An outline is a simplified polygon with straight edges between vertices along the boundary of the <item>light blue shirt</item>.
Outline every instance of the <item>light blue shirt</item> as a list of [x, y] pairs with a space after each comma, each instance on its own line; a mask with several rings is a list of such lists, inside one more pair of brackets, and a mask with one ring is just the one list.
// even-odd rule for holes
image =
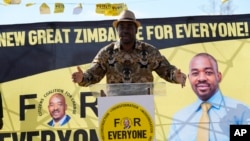
[[[59, 125], [62, 126], [62, 124], [65, 120], [66, 119], [66, 115], [64, 115], [64, 117], [59, 121]], [[55, 121], [53, 119], [53, 123], [52, 126], [55, 126]]]
[[[219, 90], [207, 101], [212, 105], [208, 113], [210, 118], [210, 128], [209, 135], [210, 141], [229, 141], [230, 135], [230, 125], [250, 124], [250, 108], [241, 102], [228, 97], [223, 96], [220, 90]], [[167, 141], [196, 141], [197, 131], [197, 126], [201, 116], [202, 112], [200, 105], [202, 101], [198, 99], [196, 102], [190, 105], [176, 113], [173, 117], [173, 122], [171, 126]]]

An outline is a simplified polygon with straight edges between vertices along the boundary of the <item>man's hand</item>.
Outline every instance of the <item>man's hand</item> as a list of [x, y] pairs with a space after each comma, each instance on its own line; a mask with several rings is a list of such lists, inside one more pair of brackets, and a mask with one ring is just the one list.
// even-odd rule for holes
[[174, 71], [174, 76], [176, 81], [180, 84], [181, 84], [182, 88], [185, 86], [187, 76], [186, 78], [186, 74], [182, 73], [180, 69], [178, 69]]
[[72, 76], [72, 80], [74, 83], [78, 83], [82, 82], [83, 78], [83, 71], [82, 70], [78, 65], [77, 69], [78, 71], [73, 73]]

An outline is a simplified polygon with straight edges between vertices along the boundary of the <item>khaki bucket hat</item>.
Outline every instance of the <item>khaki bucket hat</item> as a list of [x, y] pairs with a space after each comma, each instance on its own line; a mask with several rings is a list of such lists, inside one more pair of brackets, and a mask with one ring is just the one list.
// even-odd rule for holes
[[141, 23], [138, 21], [137, 21], [133, 12], [129, 10], [124, 10], [119, 16], [119, 18], [115, 21], [113, 23], [113, 27], [117, 28], [118, 23], [122, 21], [127, 21], [135, 23], [137, 27], [141, 26]]

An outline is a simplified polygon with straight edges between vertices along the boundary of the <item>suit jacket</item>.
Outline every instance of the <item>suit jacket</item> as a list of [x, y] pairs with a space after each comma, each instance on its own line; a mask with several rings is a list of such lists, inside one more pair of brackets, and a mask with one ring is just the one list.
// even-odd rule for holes
[[[66, 115], [66, 117], [62, 122], [60, 125], [61, 126], [66, 125], [64, 124], [68, 123], [71, 118], [69, 115]], [[54, 124], [53, 118], [52, 120], [48, 122], [49, 127], [50, 126], [54, 126], [53, 122]]]

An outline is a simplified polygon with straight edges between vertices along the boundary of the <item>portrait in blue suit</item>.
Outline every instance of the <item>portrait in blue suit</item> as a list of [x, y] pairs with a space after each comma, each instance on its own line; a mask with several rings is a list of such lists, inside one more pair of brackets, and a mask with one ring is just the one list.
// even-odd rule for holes
[[62, 94], [58, 93], [56, 93], [52, 95], [49, 100], [48, 108], [50, 115], [53, 118], [48, 123], [49, 126], [56, 127], [62, 126], [66, 124], [70, 121], [71, 117], [70, 116], [66, 114], [67, 106], [65, 98]]

